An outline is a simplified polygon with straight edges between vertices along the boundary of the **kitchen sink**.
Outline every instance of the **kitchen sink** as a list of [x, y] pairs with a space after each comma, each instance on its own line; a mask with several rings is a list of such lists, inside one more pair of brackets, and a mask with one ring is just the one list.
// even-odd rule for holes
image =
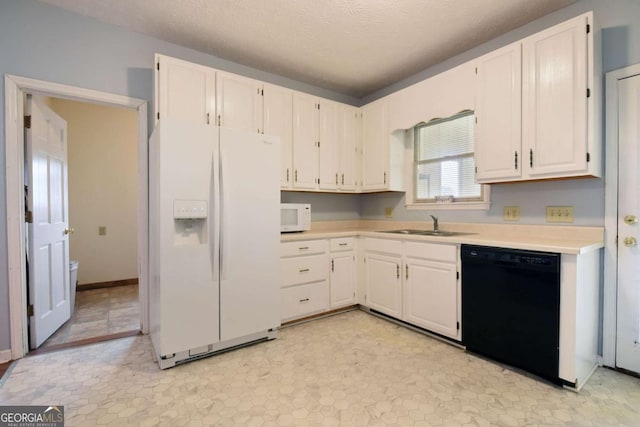
[[472, 234], [474, 233], [461, 232], [441, 230], [428, 230], [406, 229], [399, 230], [384, 230], [380, 232], [396, 234], [412, 235], [435, 236], [443, 236], [443, 237], [447, 236], [466, 235]]

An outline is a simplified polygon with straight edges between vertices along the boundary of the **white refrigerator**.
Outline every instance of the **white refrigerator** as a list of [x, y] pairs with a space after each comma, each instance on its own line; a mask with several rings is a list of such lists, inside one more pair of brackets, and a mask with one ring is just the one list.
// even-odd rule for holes
[[173, 120], [163, 120], [158, 123], [150, 139], [150, 202], [149, 207], [150, 229], [150, 282], [149, 297], [150, 335], [159, 366], [163, 369], [234, 347], [275, 338], [280, 325], [279, 294], [280, 195], [279, 184], [279, 141], [277, 137], [207, 125], [196, 125]]

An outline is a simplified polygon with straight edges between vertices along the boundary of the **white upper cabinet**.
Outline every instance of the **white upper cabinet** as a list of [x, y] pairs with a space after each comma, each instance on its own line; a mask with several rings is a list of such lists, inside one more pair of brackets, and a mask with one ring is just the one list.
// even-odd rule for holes
[[340, 189], [344, 191], [356, 191], [358, 188], [358, 180], [360, 139], [360, 120], [359, 109], [355, 107], [343, 106], [340, 113], [342, 116], [342, 139], [340, 149]]
[[478, 182], [494, 182], [500, 180], [520, 179], [522, 167], [521, 131], [521, 43], [518, 42], [481, 57], [477, 64], [477, 84], [478, 90], [476, 111], [475, 156], [477, 171], [476, 177]]
[[216, 78], [216, 94], [217, 116], [217, 124], [224, 127], [252, 131], [262, 133], [262, 83], [258, 81], [228, 73], [222, 72], [218, 72]]
[[281, 152], [281, 188], [290, 188], [293, 181], [292, 156], [292, 139], [293, 117], [293, 94], [291, 90], [277, 86], [268, 84], [264, 84], [263, 93], [263, 130], [265, 134], [280, 136]]
[[485, 183], [590, 176], [601, 176], [601, 141], [598, 137], [598, 115], [595, 111], [601, 92], [596, 84], [593, 35], [593, 16], [590, 12], [536, 34], [478, 59], [478, 90], [476, 115], [477, 119], [475, 149], [478, 182]]
[[318, 102], [316, 97], [297, 92], [293, 93], [293, 165], [294, 171], [293, 184], [293, 188], [298, 189], [314, 189], [318, 188], [319, 175], [319, 147], [318, 149], [319, 127]]
[[593, 67], [589, 65], [593, 52], [592, 46], [593, 32], [588, 32], [588, 25], [592, 25], [592, 14], [589, 13], [543, 31], [523, 40], [523, 146], [526, 156], [525, 166], [528, 174], [534, 178], [574, 176], [589, 172], [587, 156], [601, 154], [589, 152], [588, 90], [593, 86]]
[[362, 144], [362, 155], [363, 159], [362, 178], [362, 190], [386, 190], [388, 186], [389, 160], [389, 139], [388, 116], [388, 100], [385, 98], [362, 107], [362, 127], [363, 131]]
[[339, 159], [340, 149], [343, 143], [343, 117], [341, 113], [341, 104], [325, 100], [319, 101], [319, 171], [319, 188], [327, 190], [337, 190], [339, 187]]
[[215, 113], [215, 70], [207, 67], [165, 56], [156, 54], [155, 59], [156, 64], [155, 77], [155, 119], [156, 123], [160, 118], [169, 118], [197, 124], [213, 124]]

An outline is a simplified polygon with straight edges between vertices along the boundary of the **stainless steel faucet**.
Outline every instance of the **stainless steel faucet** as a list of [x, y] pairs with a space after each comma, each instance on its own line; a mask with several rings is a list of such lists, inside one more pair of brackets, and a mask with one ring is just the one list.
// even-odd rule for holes
[[433, 231], [439, 231], [438, 217], [434, 216], [435, 215], [430, 215], [430, 216], [433, 220]]

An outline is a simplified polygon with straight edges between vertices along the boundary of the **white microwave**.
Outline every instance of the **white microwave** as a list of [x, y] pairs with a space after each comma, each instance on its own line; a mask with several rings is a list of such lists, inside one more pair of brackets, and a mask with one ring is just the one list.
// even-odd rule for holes
[[297, 232], [311, 229], [311, 223], [310, 204], [281, 203], [281, 232]]

